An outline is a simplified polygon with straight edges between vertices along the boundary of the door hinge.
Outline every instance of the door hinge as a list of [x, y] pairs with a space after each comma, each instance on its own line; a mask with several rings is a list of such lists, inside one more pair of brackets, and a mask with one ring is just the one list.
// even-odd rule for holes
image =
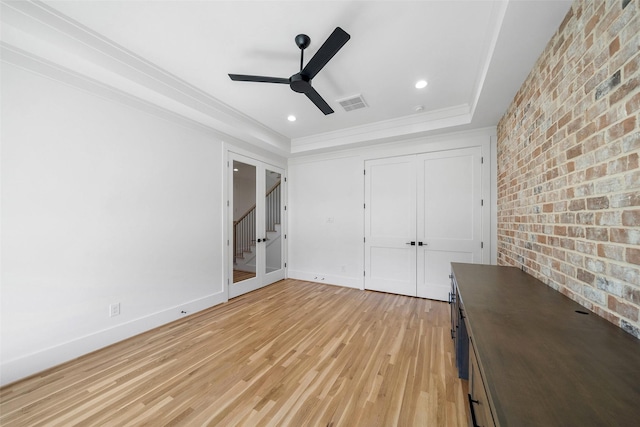
[[285, 233], [284, 238], [287, 239], [287, 235]]
[[482, 241], [481, 244], [481, 249], [483, 249], [484, 245]]
[[366, 209], [366, 202], [363, 206], [364, 209]]
[[364, 171], [364, 175], [366, 175], [366, 168]]
[[230, 282], [229, 277], [227, 280], [227, 283], [229, 286]]
[[367, 277], [366, 276], [366, 271], [363, 271], [363, 276]]
[[484, 201], [485, 200], [481, 199], [481, 206], [484, 206]]
[[227, 246], [231, 245], [230, 244], [230, 242], [228, 239], [227, 241]]
[[366, 237], [364, 237], [363, 240], [364, 243], [366, 243]]
[[481, 157], [481, 164], [485, 163], [484, 162], [484, 157]]
[[284, 208], [285, 212], [287, 210], [287, 206], [285, 204]]
[[285, 269], [287, 267], [287, 263], [285, 261], [284, 265]]
[[230, 167], [230, 163], [229, 160], [227, 163], [227, 167]]
[[230, 204], [229, 199], [227, 202], [227, 205], [229, 208]]
[[287, 177], [285, 177], [284, 180], [284, 182], [287, 182]]

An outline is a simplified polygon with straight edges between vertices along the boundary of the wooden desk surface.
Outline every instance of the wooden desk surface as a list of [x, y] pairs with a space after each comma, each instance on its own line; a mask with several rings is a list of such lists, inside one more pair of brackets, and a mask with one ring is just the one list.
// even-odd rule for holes
[[640, 426], [640, 341], [626, 332], [593, 313], [581, 314], [575, 310], [589, 312], [585, 308], [517, 268], [469, 264], [451, 263], [468, 323], [468, 332], [476, 347], [481, 370], [499, 426]]

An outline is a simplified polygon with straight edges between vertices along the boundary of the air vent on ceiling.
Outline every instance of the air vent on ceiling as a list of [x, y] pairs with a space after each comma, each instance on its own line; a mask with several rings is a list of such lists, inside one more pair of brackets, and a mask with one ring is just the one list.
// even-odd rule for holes
[[343, 108], [346, 112], [368, 107], [362, 96], [358, 94], [350, 97], [341, 99], [337, 101]]

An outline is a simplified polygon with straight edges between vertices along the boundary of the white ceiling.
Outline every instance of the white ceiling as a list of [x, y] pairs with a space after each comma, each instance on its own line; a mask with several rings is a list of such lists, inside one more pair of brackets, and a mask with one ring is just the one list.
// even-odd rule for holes
[[[3, 40], [31, 51], [38, 50], [42, 56], [203, 124], [281, 154], [300, 153], [418, 135], [423, 133], [471, 127], [495, 126], [532, 66], [568, 11], [572, 1], [514, 0], [508, 1], [194, 1], [49, 1], [3, 7], [4, 23], [12, 25], [13, 31], [3, 31]], [[311, 45], [305, 52], [305, 64], [337, 25], [343, 28], [352, 38], [314, 79], [312, 84], [336, 112], [325, 117], [307, 98], [284, 85], [230, 81], [228, 73], [287, 77], [299, 71], [299, 51], [293, 40], [299, 32], [311, 36]], [[336, 101], [360, 93], [370, 107], [346, 113]], [[24, 24], [23, 14], [39, 22], [56, 17], [47, 29], [35, 29], [36, 24]], [[123, 60], [108, 51], [114, 45], [129, 56]], [[427, 79], [428, 87], [420, 90], [413, 86], [418, 79]], [[65, 53], [52, 54], [51, 45], [62, 46]], [[26, 32], [45, 46], [26, 42]], [[133, 72], [149, 66], [144, 79]], [[82, 32], [82, 48], [72, 44], [80, 39], [76, 32]], [[297, 122], [286, 121], [289, 114], [297, 115]], [[69, 56], [83, 57], [74, 66]], [[121, 67], [124, 61], [130, 66], [126, 71]], [[70, 21], [75, 29], [64, 28]], [[94, 44], [88, 54], [85, 46]]]

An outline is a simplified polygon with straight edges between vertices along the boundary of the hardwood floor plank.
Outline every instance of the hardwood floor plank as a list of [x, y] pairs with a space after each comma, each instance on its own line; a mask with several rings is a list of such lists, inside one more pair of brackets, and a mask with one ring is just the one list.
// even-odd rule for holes
[[0, 424], [4, 426], [204, 425], [245, 426], [467, 426], [466, 382], [458, 379], [454, 368], [453, 344], [449, 336], [449, 306], [445, 303], [403, 296], [357, 290], [288, 279], [106, 348], [0, 389]]

